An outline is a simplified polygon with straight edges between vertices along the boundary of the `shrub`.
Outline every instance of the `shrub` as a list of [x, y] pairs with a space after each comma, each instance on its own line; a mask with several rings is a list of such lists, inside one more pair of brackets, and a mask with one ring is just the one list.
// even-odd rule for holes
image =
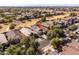
[[12, 29], [14, 29], [16, 25], [15, 24], [11, 24], [9, 28]]
[[75, 25], [70, 25], [68, 28], [68, 29], [73, 31], [77, 29], [77, 26]]
[[4, 19], [4, 21], [5, 23], [12, 22], [12, 19]]
[[70, 16], [74, 17], [75, 16], [78, 14], [74, 13], [70, 13]]

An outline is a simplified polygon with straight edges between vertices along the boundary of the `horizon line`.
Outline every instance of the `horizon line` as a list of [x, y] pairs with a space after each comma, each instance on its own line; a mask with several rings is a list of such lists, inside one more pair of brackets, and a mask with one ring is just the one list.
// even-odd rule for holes
[[79, 4], [0, 4], [0, 6], [27, 6], [25, 7], [34, 6], [38, 6], [36, 7], [43, 6], [79, 6]]

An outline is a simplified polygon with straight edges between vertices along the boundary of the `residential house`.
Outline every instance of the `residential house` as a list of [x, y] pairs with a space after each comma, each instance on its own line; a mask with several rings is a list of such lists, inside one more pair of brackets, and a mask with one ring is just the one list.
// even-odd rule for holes
[[67, 23], [70, 25], [71, 24], [75, 23], [74, 19], [72, 18], [70, 18]]
[[11, 30], [13, 31], [9, 31], [5, 33], [6, 36], [9, 42], [9, 43], [14, 44], [19, 43], [21, 35], [20, 37], [20, 33], [21, 34], [19, 30]]
[[36, 23], [36, 25], [39, 31], [40, 30], [43, 28], [43, 27], [41, 22], [40, 21]]
[[34, 17], [32, 13], [27, 13], [25, 17], [28, 19], [33, 19]]
[[66, 21], [59, 21], [57, 24], [58, 27], [62, 28], [66, 28], [67, 26], [65, 22]]
[[32, 32], [32, 30], [28, 28], [23, 28], [19, 30], [21, 31], [20, 32], [26, 36], [30, 36], [30, 35]]
[[31, 28], [33, 31], [34, 32], [39, 35], [43, 34], [42, 33], [42, 26], [36, 25], [32, 25]]
[[43, 21], [42, 26], [48, 28], [49, 27], [48, 23], [44, 22]]
[[8, 16], [12, 16], [14, 14], [10, 12], [4, 12], [3, 14]]

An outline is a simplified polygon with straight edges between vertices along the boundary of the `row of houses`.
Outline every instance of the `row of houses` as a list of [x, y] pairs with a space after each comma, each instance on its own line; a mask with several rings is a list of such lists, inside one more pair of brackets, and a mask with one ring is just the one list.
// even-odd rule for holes
[[[22, 28], [18, 30], [18, 29], [13, 30], [5, 32], [0, 34], [0, 43], [17, 43], [21, 40], [18, 40], [21, 38], [21, 34], [22, 34], [26, 36], [30, 36], [31, 33], [35, 34], [40, 37], [40, 36], [44, 34], [41, 33], [48, 31], [48, 27], [51, 25], [57, 24], [56, 25], [58, 24], [59, 27], [59, 25], [65, 27], [67, 25], [75, 23], [75, 21], [77, 21], [79, 20], [75, 18], [71, 18], [66, 21], [64, 20], [63, 22], [62, 20], [57, 22], [52, 21], [48, 21], [44, 22], [39, 21], [35, 24], [30, 27], [32, 28], [25, 27], [27, 28]], [[47, 35], [43, 36], [44, 37], [47, 37], [45, 36]], [[46, 39], [47, 38], [45, 38], [45, 39]]]
[[33, 32], [29, 29], [27, 28], [23, 28], [19, 30], [14, 29], [16, 30], [14, 30], [5, 32], [6, 33], [1, 33], [0, 36], [0, 43], [3, 43], [1, 44], [6, 43], [13, 43], [11, 44], [16, 43], [17, 43], [21, 40], [18, 40], [21, 38], [21, 34], [25, 34], [23, 35], [28, 36]]
[[[22, 34], [28, 37], [29, 36], [31, 35], [29, 34], [33, 34], [31, 33], [38, 35], [39, 37], [42, 33], [43, 28], [45, 30], [47, 30], [47, 28], [43, 26], [43, 24], [39, 22], [37, 22], [37, 24], [32, 25], [31, 28], [25, 27], [27, 28], [16, 29], [2, 33], [0, 33], [0, 43], [3, 43], [1, 44], [6, 43], [17, 43], [21, 40], [18, 40], [21, 38], [21, 34]], [[48, 25], [47, 24], [47, 26], [48, 26]]]

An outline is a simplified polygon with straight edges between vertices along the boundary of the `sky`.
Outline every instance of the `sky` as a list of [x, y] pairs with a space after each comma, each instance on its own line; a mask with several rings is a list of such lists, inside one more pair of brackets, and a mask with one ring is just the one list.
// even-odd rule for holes
[[79, 1], [77, 0], [0, 0], [0, 6], [79, 6]]

